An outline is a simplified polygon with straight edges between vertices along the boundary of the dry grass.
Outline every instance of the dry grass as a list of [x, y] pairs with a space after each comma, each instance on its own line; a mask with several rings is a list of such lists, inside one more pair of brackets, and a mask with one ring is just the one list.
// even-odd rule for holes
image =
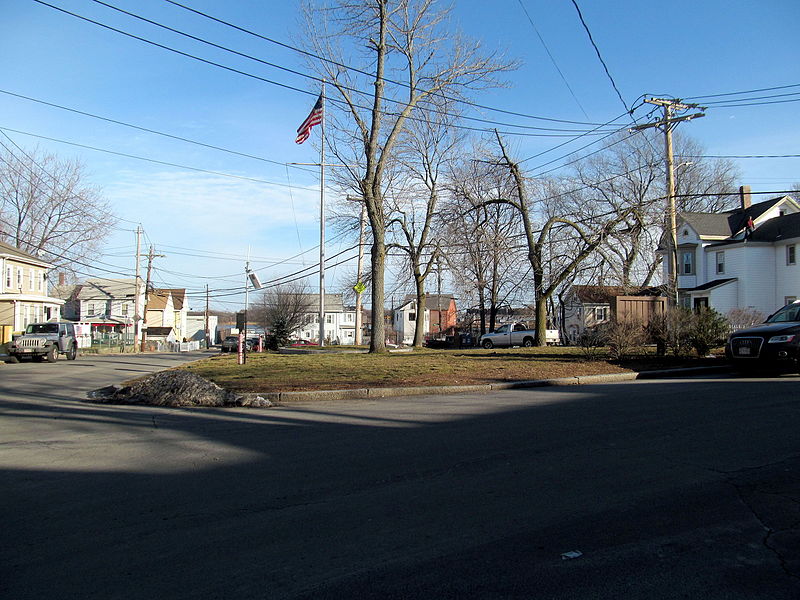
[[265, 354], [249, 354], [245, 365], [237, 365], [236, 354], [215, 356], [184, 367], [214, 382], [226, 389], [239, 392], [268, 392], [306, 390], [482, 384], [600, 374], [715, 364], [711, 359], [681, 359], [659, 358], [645, 354], [627, 361], [587, 360], [578, 348], [545, 348], [486, 350], [428, 350], [380, 355], [323, 352], [299, 355]]

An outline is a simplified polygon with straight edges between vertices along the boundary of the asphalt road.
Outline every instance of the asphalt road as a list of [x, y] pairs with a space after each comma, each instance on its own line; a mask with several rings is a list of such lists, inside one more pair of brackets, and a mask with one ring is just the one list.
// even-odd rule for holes
[[[249, 598], [612, 598], [797, 599], [800, 595], [800, 418], [799, 379], [687, 379], [521, 390], [480, 394], [304, 404], [272, 409], [167, 409], [89, 405], [80, 399], [90, 386], [83, 378], [82, 358], [74, 363], [0, 366], [0, 536], [0, 597], [10, 599]], [[151, 357], [119, 357], [122, 378], [157, 364]], [[22, 367], [28, 366], [33, 392], [20, 392]], [[577, 559], [561, 559], [570, 550], [582, 553]], [[66, 369], [55, 377], [50, 367]]]

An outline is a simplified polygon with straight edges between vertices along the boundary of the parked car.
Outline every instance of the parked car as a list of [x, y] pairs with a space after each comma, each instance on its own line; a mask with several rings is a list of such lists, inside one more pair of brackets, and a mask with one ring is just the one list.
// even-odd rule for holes
[[763, 370], [800, 372], [800, 301], [796, 301], [783, 307], [766, 319], [763, 324], [734, 332], [729, 335], [725, 349], [727, 360], [738, 370]]
[[48, 362], [55, 362], [60, 354], [65, 354], [68, 360], [75, 360], [78, 355], [78, 344], [75, 333], [74, 322], [47, 322], [29, 324], [26, 328], [24, 334], [13, 338], [8, 347], [8, 353], [14, 359], [18, 360], [23, 357], [30, 357], [34, 360], [40, 361], [45, 358]]
[[[238, 336], [228, 336], [221, 342], [220, 349], [221, 352], [238, 352], [238, 344], [239, 346]], [[246, 339], [245, 342], [245, 351], [251, 351], [252, 345], [250, 340]]]
[[[499, 327], [493, 332], [482, 335], [479, 340], [479, 345], [486, 349], [490, 349], [496, 347], [506, 347], [519, 346], [530, 347], [534, 345], [535, 335], [535, 330], [529, 328], [523, 323], [517, 322], [503, 325]], [[546, 330], [546, 345], [555, 345], [559, 343], [560, 339], [558, 330]]]
[[292, 347], [315, 346], [319, 345], [318, 344], [309, 340], [299, 339], [300, 340], [295, 340], [288, 344]]

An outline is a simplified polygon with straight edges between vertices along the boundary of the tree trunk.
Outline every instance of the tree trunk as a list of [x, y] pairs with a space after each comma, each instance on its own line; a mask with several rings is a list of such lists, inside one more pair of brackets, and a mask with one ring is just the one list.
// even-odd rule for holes
[[422, 348], [424, 339], [424, 321], [426, 302], [426, 295], [424, 289], [424, 279], [421, 274], [415, 273], [416, 296], [417, 308], [416, 314], [414, 339], [413, 344], [414, 348]]

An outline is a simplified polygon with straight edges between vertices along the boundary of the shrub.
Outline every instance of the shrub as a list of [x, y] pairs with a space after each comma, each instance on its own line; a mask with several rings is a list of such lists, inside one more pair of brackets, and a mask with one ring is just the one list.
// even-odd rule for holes
[[671, 307], [661, 314], [652, 316], [646, 329], [647, 334], [657, 347], [658, 356], [664, 356], [669, 352], [676, 356], [682, 356], [688, 354], [692, 348], [691, 333], [694, 316], [689, 309]]
[[578, 341], [585, 357], [590, 360], [598, 357], [599, 353], [599, 349], [605, 345], [605, 339], [603, 330], [599, 327], [585, 329], [580, 336]]
[[766, 315], [760, 311], [752, 308], [737, 308], [729, 310], [726, 316], [730, 326], [734, 330], [742, 329], [762, 323], [766, 320]]
[[730, 329], [729, 323], [725, 317], [713, 309], [703, 308], [693, 315], [693, 320], [690, 332], [690, 344], [701, 357], [707, 355], [712, 348], [719, 346], [723, 344]]
[[605, 341], [609, 348], [612, 359], [618, 360], [626, 357], [632, 354], [634, 350], [640, 347], [645, 343], [646, 337], [645, 327], [641, 321], [628, 319], [619, 321], [616, 318], [604, 328], [604, 335]]

